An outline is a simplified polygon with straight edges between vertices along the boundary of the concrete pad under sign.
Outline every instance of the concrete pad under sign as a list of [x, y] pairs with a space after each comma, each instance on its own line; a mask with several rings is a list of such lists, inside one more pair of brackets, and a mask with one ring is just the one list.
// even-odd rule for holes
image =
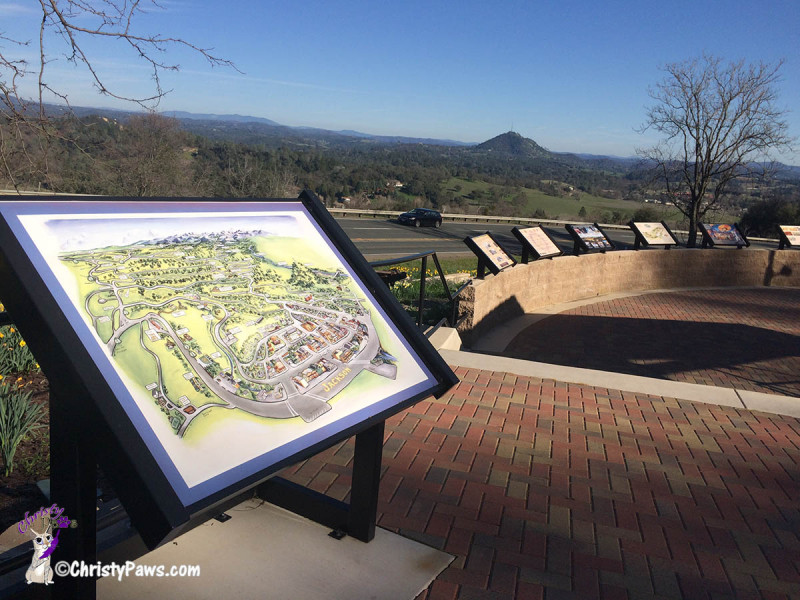
[[456, 329], [445, 327], [439, 327], [429, 338], [430, 343], [438, 350], [444, 349], [449, 350], [461, 350], [461, 339]]
[[680, 382], [581, 368], [563, 366], [511, 358], [442, 349], [438, 351], [449, 365], [477, 369], [506, 372], [524, 376], [540, 378], [644, 394], [649, 394], [708, 403], [739, 408], [746, 408], [735, 389]]
[[234, 598], [291, 598], [295, 600], [328, 598], [413, 600], [453, 561], [453, 556], [379, 528], [373, 541], [366, 544], [349, 537], [338, 540], [328, 536], [328, 528], [259, 500], [249, 500], [226, 512], [233, 518], [223, 523], [212, 520], [135, 561], [137, 565], [164, 565], [168, 571], [172, 566], [201, 565], [200, 577], [152, 577], [102, 578], [97, 585], [97, 599], [138, 599], [144, 597], [168, 597], [174, 600]]

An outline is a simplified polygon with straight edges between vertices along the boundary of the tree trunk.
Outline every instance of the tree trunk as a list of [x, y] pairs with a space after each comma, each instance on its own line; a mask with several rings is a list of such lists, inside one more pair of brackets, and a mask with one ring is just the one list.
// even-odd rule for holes
[[698, 222], [698, 211], [699, 203], [693, 203], [690, 213], [689, 220], [689, 233], [687, 241], [687, 247], [692, 248], [696, 247]]

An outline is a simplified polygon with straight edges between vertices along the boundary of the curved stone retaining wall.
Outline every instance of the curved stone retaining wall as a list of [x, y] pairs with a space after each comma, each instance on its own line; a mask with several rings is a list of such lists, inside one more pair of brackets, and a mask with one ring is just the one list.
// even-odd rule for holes
[[620, 251], [573, 256], [564, 256], [517, 265], [495, 276], [488, 274], [484, 280], [475, 280], [463, 291], [458, 312], [466, 317], [457, 330], [468, 346], [486, 331], [524, 313], [534, 312], [541, 307], [614, 293], [693, 287], [724, 287], [781, 286], [800, 287], [800, 252], [795, 250], [727, 249], [674, 249], [667, 250]]

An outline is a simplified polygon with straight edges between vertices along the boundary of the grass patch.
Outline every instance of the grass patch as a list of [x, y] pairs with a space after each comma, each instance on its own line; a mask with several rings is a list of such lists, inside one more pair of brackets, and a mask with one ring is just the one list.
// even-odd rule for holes
[[[557, 220], [568, 220], [578, 222], [625, 223], [630, 220], [638, 209], [645, 207], [651, 208], [659, 213], [658, 220], [664, 220], [672, 227], [677, 228], [686, 227], [685, 218], [675, 207], [647, 204], [637, 201], [602, 197], [583, 192], [574, 187], [570, 192], [569, 183], [543, 180], [543, 183], [550, 183], [564, 194], [563, 196], [552, 196], [538, 189], [495, 185], [484, 181], [478, 181], [459, 178], [449, 178], [441, 184], [442, 190], [453, 193], [460, 202], [471, 204], [471, 212], [485, 212], [489, 215], [496, 215], [495, 208], [497, 203], [510, 202], [514, 205], [515, 216], [547, 218]], [[738, 218], [722, 211], [710, 211], [704, 221], [711, 222], [735, 222]], [[521, 194], [526, 198], [523, 204], [512, 200]], [[471, 198], [477, 192], [479, 200]]]
[[[584, 208], [588, 217], [601, 216], [603, 212], [632, 214], [642, 204], [632, 201], [600, 197], [574, 189], [570, 192], [564, 191], [565, 195], [560, 197], [549, 195], [538, 189], [494, 185], [483, 181], [476, 181], [459, 178], [450, 178], [442, 183], [443, 189], [461, 197], [463, 201], [473, 204], [477, 202], [491, 214], [495, 201], [511, 201], [522, 193], [526, 201], [522, 204], [517, 203], [517, 217], [532, 217], [537, 210], [545, 212], [548, 219], [577, 219], [582, 208]], [[555, 182], [556, 187], [568, 190], [567, 184]], [[470, 198], [477, 192], [481, 198], [477, 201]]]
[[[451, 306], [444, 286], [432, 260], [428, 260], [426, 270], [425, 303], [424, 307], [423, 322], [432, 325], [437, 323], [443, 318], [451, 316]], [[405, 278], [392, 285], [390, 290], [413, 320], [416, 320], [421, 280], [421, 259], [412, 262], [400, 264], [394, 267], [386, 267], [406, 274]], [[466, 281], [477, 276], [477, 258], [471, 256], [439, 258], [440, 265], [445, 276], [459, 274], [465, 277], [446, 281], [451, 294], [455, 294]]]

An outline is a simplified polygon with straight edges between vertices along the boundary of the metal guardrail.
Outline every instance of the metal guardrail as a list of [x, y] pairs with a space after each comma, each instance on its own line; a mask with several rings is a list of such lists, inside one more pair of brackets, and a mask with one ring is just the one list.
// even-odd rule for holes
[[[562, 225], [579, 223], [579, 220], [560, 220], [536, 218], [495, 216], [489, 215], [475, 215], [452, 213], [442, 213], [442, 218], [453, 221], [516, 224], [539, 225]], [[362, 209], [351, 209], [332, 207], [327, 209], [331, 215], [351, 216], [376, 218], [381, 217], [398, 217], [403, 211], [370, 210]], [[0, 195], [51, 196], [102, 197], [98, 195], [16, 190], [0, 190]], [[630, 231], [628, 225], [598, 223], [605, 229]], [[777, 238], [748, 237], [749, 240], [761, 242], [779, 242]], [[674, 233], [689, 235], [689, 230], [679, 230], [673, 229]]]
[[[519, 217], [512, 217], [485, 215], [477, 215], [454, 213], [440, 213], [443, 219], [454, 221], [519, 224], [551, 224], [555, 225], [562, 224], [575, 223], [575, 221]], [[372, 210], [360, 209], [349, 209], [334, 207], [327, 210], [333, 215], [379, 218], [380, 217], [398, 217], [403, 211]], [[613, 228], [628, 229], [627, 226], [615, 225], [609, 225]]]
[[443, 319], [427, 334], [430, 335], [446, 321], [453, 327], [457, 327], [457, 298], [469, 284], [471, 280], [463, 284], [455, 293], [451, 292], [437, 255], [435, 251], [428, 251], [398, 258], [375, 261], [368, 263], [375, 269], [414, 261], [421, 260], [420, 277], [420, 289], [417, 304], [417, 326], [421, 328], [424, 310], [427, 273], [427, 263], [428, 257], [432, 257], [437, 272], [448, 298], [450, 306], [450, 314], [449, 319]]
[[[585, 222], [588, 221], [519, 217], [511, 217], [484, 215], [476, 215], [449, 213], [441, 213], [442, 220], [473, 222], [532, 225], [556, 225], [560, 226]], [[376, 218], [383, 217], [398, 217], [403, 211], [370, 210], [362, 209], [349, 209], [334, 207], [326, 209], [333, 215]], [[630, 231], [628, 225], [597, 223], [605, 229]], [[749, 240], [764, 242], [778, 242], [777, 238], [748, 237]], [[685, 235], [689, 234], [689, 230], [680, 230], [672, 229], [673, 232]]]
[[[541, 224], [550, 225], [561, 225], [580, 223], [580, 220], [562, 220], [535, 218], [494, 216], [490, 215], [474, 215], [454, 213], [443, 213], [441, 218], [454, 221], [537, 225]], [[362, 209], [351, 209], [335, 207], [326, 208], [331, 215], [378, 218], [379, 217], [398, 217], [403, 211], [372, 210]], [[16, 190], [0, 190], [0, 195], [52, 196], [101, 197], [100, 195]], [[605, 229], [629, 230], [627, 225], [598, 223]], [[763, 242], [777, 242], [778, 238], [761, 238], [748, 236], [748, 239]], [[688, 230], [673, 230], [673, 232], [688, 235]]]
[[47, 196], [92, 197], [102, 197], [101, 195], [93, 194], [66, 193], [62, 192], [37, 191], [15, 190], [0, 189], [0, 195], [13, 196]]

